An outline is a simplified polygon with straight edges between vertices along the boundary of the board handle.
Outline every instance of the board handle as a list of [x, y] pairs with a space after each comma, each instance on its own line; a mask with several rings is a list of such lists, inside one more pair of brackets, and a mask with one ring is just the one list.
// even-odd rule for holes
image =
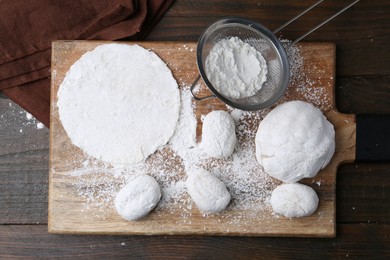
[[390, 161], [390, 115], [356, 115], [356, 162], [363, 161]]

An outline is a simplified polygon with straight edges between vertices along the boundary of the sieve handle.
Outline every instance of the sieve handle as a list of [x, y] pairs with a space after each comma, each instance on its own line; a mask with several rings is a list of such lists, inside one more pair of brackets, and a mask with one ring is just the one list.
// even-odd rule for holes
[[320, 0], [296, 16], [285, 23], [275, 30], [272, 32], [275, 34], [280, 31], [287, 26], [305, 14], [318, 5], [324, 1], [325, 0]]
[[[290, 43], [288, 46], [289, 47], [295, 44], [313, 32], [333, 19], [337, 16], [345, 11], [357, 3], [360, 0], [356, 0], [351, 3], [333, 15], [316, 26]], [[275, 34], [291, 23], [299, 18], [318, 5], [324, 1], [325, 0], [320, 0], [296, 16], [272, 32]]]
[[190, 88], [191, 93], [194, 99], [198, 101], [206, 100], [211, 98], [215, 98], [217, 96], [213, 95], [212, 95], [201, 97], [196, 96], [195, 92], [194, 94], [194, 89], [199, 80], [201, 76], [199, 74], [192, 84]]

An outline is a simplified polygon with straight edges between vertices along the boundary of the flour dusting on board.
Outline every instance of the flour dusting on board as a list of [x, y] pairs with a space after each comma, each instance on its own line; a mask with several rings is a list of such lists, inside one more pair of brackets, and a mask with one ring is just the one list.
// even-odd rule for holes
[[[75, 177], [78, 194], [86, 200], [85, 209], [92, 207], [97, 207], [102, 218], [106, 217], [105, 209], [113, 207], [113, 201], [118, 190], [126, 184], [128, 179], [137, 174], [147, 174], [153, 176], [160, 185], [162, 192], [162, 198], [157, 207], [157, 214], [162, 210], [179, 213], [182, 218], [177, 223], [188, 223], [188, 219], [191, 215], [192, 202], [187, 194], [185, 184], [186, 176], [185, 172], [192, 167], [198, 167], [203, 168], [217, 175], [227, 185], [232, 197], [232, 201], [226, 211], [219, 214], [219, 216], [239, 224], [239, 219], [245, 220], [244, 214], [239, 218], [229, 219], [232, 210], [250, 209], [255, 212], [270, 210], [268, 201], [271, 193], [278, 183], [267, 175], [256, 161], [254, 139], [258, 124], [267, 112], [241, 112], [236, 124], [238, 144], [233, 155], [226, 159], [220, 159], [210, 158], [204, 153], [196, 142], [196, 119], [194, 113], [194, 105], [188, 85], [181, 88], [181, 102], [182, 106], [178, 126], [175, 133], [168, 144], [149, 157], [145, 163], [133, 167], [117, 168], [107, 165], [97, 166], [97, 161], [91, 158], [85, 161], [79, 169], [69, 173]], [[230, 110], [234, 114], [238, 114], [236, 110]]]
[[[88, 158], [83, 162], [77, 164], [79, 168], [66, 173], [69, 177], [74, 179], [77, 194], [85, 201], [83, 210], [86, 215], [92, 212], [103, 219], [115, 211], [113, 203], [117, 192], [136, 174], [147, 174], [153, 176], [161, 187], [162, 197], [153, 214], [178, 214], [177, 224], [191, 224], [191, 216], [193, 212], [193, 203], [186, 191], [186, 171], [192, 167], [198, 167], [203, 168], [218, 176], [221, 181], [225, 183], [231, 195], [232, 199], [228, 207], [224, 212], [214, 215], [203, 214], [203, 218], [215, 217], [218, 222], [224, 222], [235, 225], [245, 224], [247, 219], [261, 219], [263, 215], [269, 218], [271, 210], [269, 199], [273, 189], [281, 183], [266, 174], [256, 160], [255, 155], [255, 137], [258, 125], [271, 109], [267, 109], [260, 111], [243, 111], [227, 107], [235, 122], [238, 143], [232, 156], [226, 159], [220, 159], [210, 158], [204, 154], [196, 140], [196, 132], [197, 122], [194, 112], [196, 105], [193, 101], [188, 85], [182, 83], [180, 88], [181, 104], [179, 121], [174, 134], [170, 139], [169, 143], [150, 156], [144, 163], [128, 167], [118, 168], [111, 165], [102, 163], [92, 158]], [[316, 82], [310, 82], [302, 70], [303, 60], [298, 47], [288, 48], [291, 70], [291, 82], [286, 95], [293, 93], [300, 93], [305, 100], [320, 108], [329, 106], [330, 97], [324, 96], [324, 88], [316, 86]], [[287, 98], [283, 98], [279, 103], [284, 102]]]
[[[332, 107], [331, 98], [325, 90], [324, 86], [319, 86], [317, 82], [311, 79], [303, 72], [304, 68], [304, 59], [301, 53], [300, 48], [296, 45], [286, 48], [289, 61], [290, 65], [290, 84], [285, 95], [278, 103], [282, 103], [286, 101], [289, 97], [295, 93], [298, 93], [303, 99], [302, 101], [308, 102], [321, 109], [330, 108]], [[309, 71], [313, 71], [318, 72], [319, 68], [315, 67], [309, 67]], [[282, 40], [282, 43], [287, 47], [290, 41], [286, 40]], [[294, 85], [294, 88], [290, 87]]]

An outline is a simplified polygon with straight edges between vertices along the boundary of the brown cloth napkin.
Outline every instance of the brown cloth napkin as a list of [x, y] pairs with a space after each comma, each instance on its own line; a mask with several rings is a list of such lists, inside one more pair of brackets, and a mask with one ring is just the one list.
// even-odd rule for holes
[[48, 127], [49, 125], [50, 101], [50, 75], [51, 41], [56, 40], [88, 39], [99, 40], [135, 39], [142, 40], [168, 9], [174, 0], [71, 0], [67, 1], [47, 0], [26, 1], [22, 0], [2, 0], [0, 7], [0, 90], [11, 99], [33, 115]]

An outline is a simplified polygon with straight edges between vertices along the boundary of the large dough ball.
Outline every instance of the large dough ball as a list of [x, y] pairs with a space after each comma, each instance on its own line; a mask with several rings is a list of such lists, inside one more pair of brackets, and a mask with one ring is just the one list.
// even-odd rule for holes
[[232, 154], [235, 147], [236, 143], [235, 125], [233, 119], [230, 114], [224, 111], [213, 111], [206, 115], [203, 122], [202, 133], [202, 140], [201, 147], [209, 156], [217, 158], [227, 158]]
[[283, 184], [277, 187], [272, 193], [270, 201], [272, 207], [274, 212], [285, 216], [290, 218], [293, 217], [301, 217], [308, 216], [314, 213], [317, 209], [319, 200], [317, 194], [312, 188], [302, 184], [296, 183], [292, 183], [290, 184]]
[[202, 212], [209, 213], [214, 213], [219, 212], [225, 209], [229, 203], [231, 198], [230, 194], [227, 189], [224, 183], [218, 179], [215, 175], [205, 170], [201, 169], [197, 169], [188, 172], [188, 177], [186, 183], [187, 188], [189, 194], [197, 206]]
[[146, 215], [156, 206], [159, 201], [161, 197], [161, 193], [160, 188], [157, 182], [153, 177], [146, 175], [140, 175], [131, 180], [128, 184], [123, 187], [118, 193], [115, 200], [115, 206], [118, 213], [120, 215], [127, 220], [136, 220]]
[[297, 182], [303, 178], [313, 177], [323, 168], [328, 164], [333, 155], [335, 148], [335, 132], [332, 124], [326, 118], [319, 109], [308, 103], [300, 101], [291, 101], [278, 106], [265, 117], [260, 124], [256, 136], [256, 158], [268, 174], [277, 179], [287, 183]]

